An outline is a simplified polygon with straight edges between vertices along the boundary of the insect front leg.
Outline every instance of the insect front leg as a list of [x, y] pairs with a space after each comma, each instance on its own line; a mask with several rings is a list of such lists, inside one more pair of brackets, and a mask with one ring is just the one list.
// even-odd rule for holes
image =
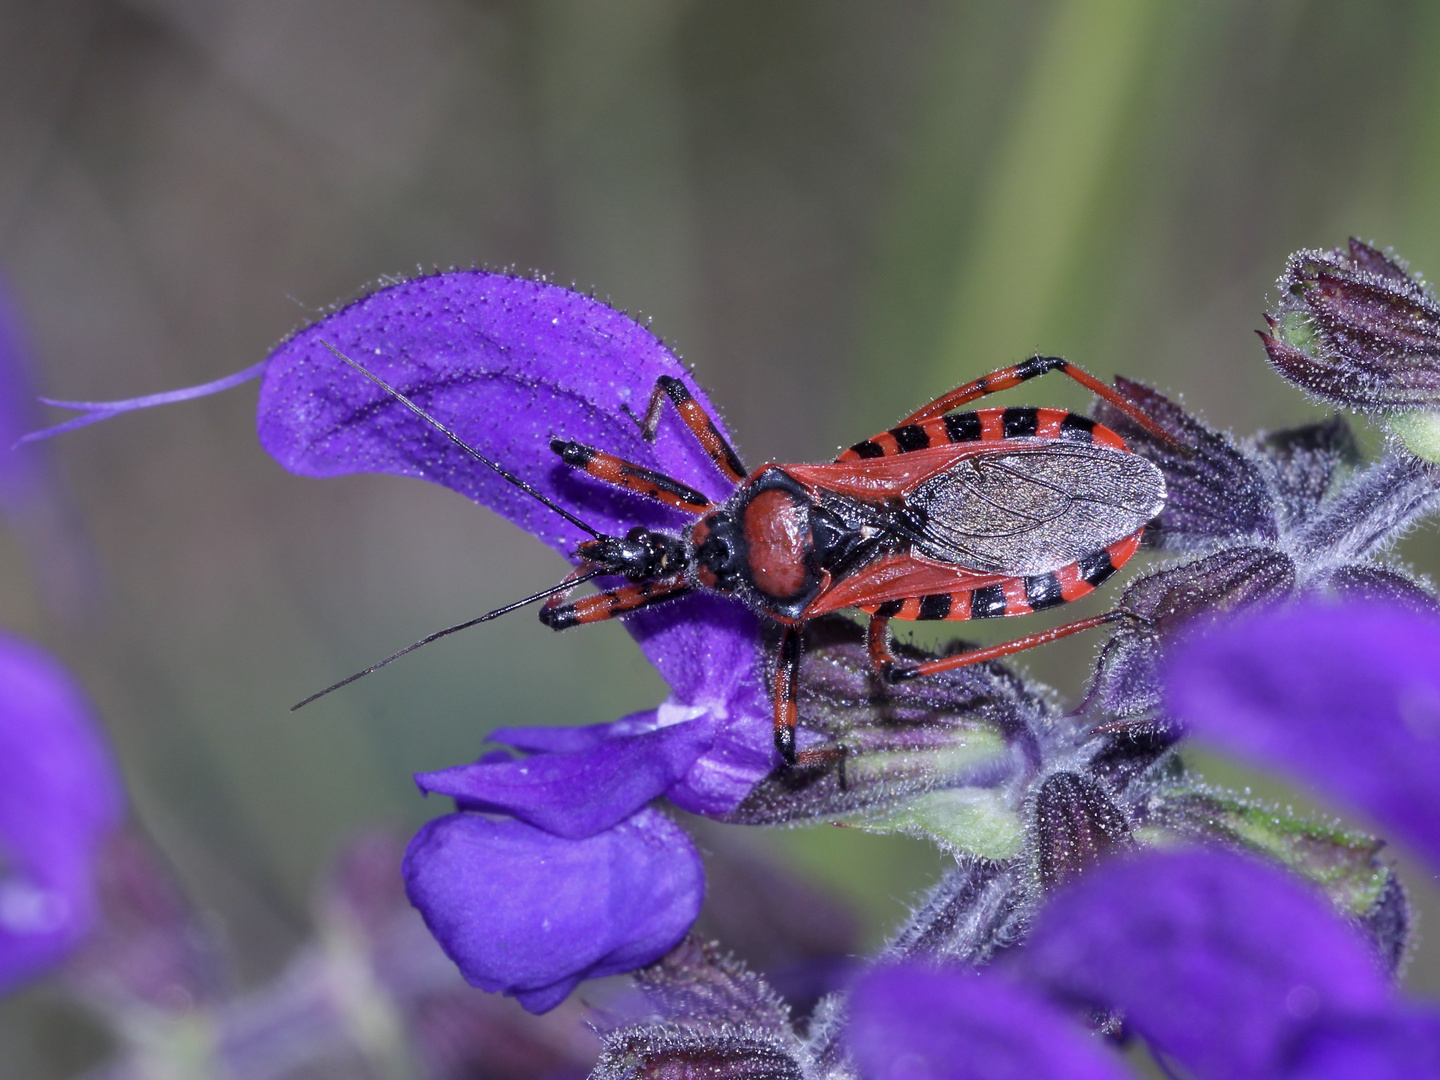
[[682, 574], [671, 577], [654, 579], [603, 592], [551, 608], [548, 604], [539, 611], [540, 621], [554, 630], [562, 630], [573, 626], [609, 620], [655, 604], [677, 598], [691, 591], [691, 587]]
[[681, 381], [668, 376], [660, 376], [653, 390], [642, 426], [642, 435], [648, 442], [655, 439], [664, 402], [667, 397], [673, 402], [681, 419], [719, 470], [733, 482], [739, 485], [748, 474], [741, 460], [706, 412]]
[[1058, 357], [1046, 357], [1037, 355], [1019, 363], [998, 370], [958, 387], [936, 399], [901, 422], [902, 426], [917, 423], [946, 414], [968, 403], [993, 393], [1012, 388], [1024, 382], [1053, 371], [1060, 371], [1111, 404], [1152, 435], [1169, 443], [1177, 443], [1176, 437], [1113, 388], [1076, 365]]
[[575, 588], [583, 581], [594, 575], [596, 564], [589, 560], [582, 560], [560, 583], [561, 588], [551, 596], [540, 608], [540, 620], [546, 622], [549, 613], [564, 605]]

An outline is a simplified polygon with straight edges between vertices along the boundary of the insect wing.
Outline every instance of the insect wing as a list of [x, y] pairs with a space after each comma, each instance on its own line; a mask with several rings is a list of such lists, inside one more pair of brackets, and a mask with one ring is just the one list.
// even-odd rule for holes
[[1020, 576], [1049, 573], [1138, 531], [1163, 508], [1165, 493], [1163, 478], [1155, 466], [1137, 455], [1103, 446], [1039, 440], [1029, 445], [1009, 445], [990, 453], [970, 455], [912, 488], [905, 500], [924, 514], [914, 544], [915, 553], [943, 563], [954, 563], [978, 572]]
[[977, 444], [942, 446], [894, 456], [866, 459], [850, 459], [827, 464], [785, 465], [783, 471], [816, 493], [833, 493], [875, 503], [903, 497], [919, 485], [952, 469], [962, 460], [996, 453], [997, 444]]

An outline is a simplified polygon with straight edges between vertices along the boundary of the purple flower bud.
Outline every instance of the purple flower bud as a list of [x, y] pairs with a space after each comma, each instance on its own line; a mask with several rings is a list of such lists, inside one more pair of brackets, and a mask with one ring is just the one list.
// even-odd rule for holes
[[1303, 250], [1292, 255], [1278, 284], [1281, 296], [1279, 308], [1267, 317], [1271, 333], [1259, 333], [1271, 361], [1285, 378], [1313, 395], [1346, 408], [1362, 412], [1430, 410], [1440, 406], [1440, 308], [1430, 290], [1397, 259], [1352, 238], [1347, 249]]
[[118, 774], [87, 697], [64, 668], [46, 652], [18, 638], [0, 634], [0, 990], [7, 989], [61, 960], [90, 930], [96, 913], [94, 862], [101, 843], [123, 818], [124, 801]]
[[1102, 787], [1090, 778], [1071, 772], [1059, 772], [1047, 777], [1036, 793], [1030, 832], [1036, 870], [1042, 886], [1048, 890], [1072, 881], [1107, 856], [1132, 847], [1132, 833], [1129, 821]]
[[1114, 382], [1117, 390], [1176, 436], [1176, 442], [1161, 441], [1108, 402], [1099, 400], [1094, 411], [1095, 418], [1123, 435], [1134, 452], [1155, 464], [1164, 476], [1166, 489], [1165, 505], [1151, 527], [1152, 539], [1168, 551], [1209, 551], [1217, 542], [1234, 543], [1245, 540], [1263, 543], [1273, 542], [1279, 534], [1275, 506], [1257, 462], [1225, 434], [1213, 430], [1169, 398], [1146, 385], [1117, 376]]
[[703, 894], [703, 872], [698, 854], [683, 831], [657, 811], [647, 809], [615, 827], [581, 840], [565, 840], [514, 819], [497, 820], [466, 811], [429, 822], [411, 842], [402, 867], [408, 893], [436, 938], [470, 983], [486, 990], [514, 995], [532, 1013], [552, 1009], [584, 979], [629, 971], [652, 962], [677, 945], [697, 916]]
[[[724, 821], [765, 826], [809, 819], [843, 819], [865, 829], [923, 835], [954, 848], [1002, 858], [1018, 846], [1022, 829], [1004, 792], [1025, 782], [1038, 766], [1041, 754], [1035, 733], [1057, 722], [1054, 707], [1011, 671], [999, 664], [976, 665], [887, 686], [877, 678], [859, 626], [844, 617], [825, 617], [808, 625], [797, 694], [806, 729], [824, 735], [826, 743], [844, 749], [834, 760], [803, 770], [803, 781], [791, 770], [770, 774]], [[932, 655], [900, 643], [895, 648], [910, 660], [930, 659]]]
[[1294, 589], [1296, 573], [1291, 557], [1277, 549], [1255, 546], [1233, 546], [1180, 565], [1163, 566], [1131, 580], [1116, 607], [1134, 617], [1134, 622], [1122, 624], [1098, 656], [1094, 684], [1095, 699], [1106, 711], [1118, 717], [1136, 717], [1155, 711], [1162, 700], [1157, 664], [1163, 642], [1197, 619], [1210, 618], [1285, 599]]

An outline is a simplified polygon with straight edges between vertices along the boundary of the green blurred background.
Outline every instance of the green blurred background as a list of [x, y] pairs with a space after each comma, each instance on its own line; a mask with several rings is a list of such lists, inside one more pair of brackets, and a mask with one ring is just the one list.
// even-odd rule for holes
[[[11, 0], [0, 5], [0, 266], [27, 318], [45, 392], [83, 399], [124, 397], [206, 381], [255, 362], [284, 334], [383, 275], [468, 264], [544, 272], [651, 320], [711, 392], [747, 461], [823, 459], [957, 383], [1039, 349], [1174, 391], [1215, 424], [1244, 434], [1322, 415], [1269, 371], [1254, 332], [1288, 252], [1360, 236], [1395, 248], [1420, 271], [1440, 275], [1440, 5], [1418, 2], [1023, 0], [983, 3], [359, 0]], [[526, 615], [447, 640], [295, 716], [287, 705], [421, 635], [556, 580], [563, 562], [523, 534], [445, 490], [393, 476], [313, 481], [286, 475], [255, 444], [253, 388], [124, 418], [65, 437], [56, 447], [100, 562], [103, 588], [68, 619], [50, 614], [15, 536], [0, 533], [0, 623], [47, 643], [74, 665], [98, 700], [125, 768], [134, 810], [235, 945], [244, 980], [263, 980], [306, 934], [308, 894], [339, 840], [364, 824], [413, 826], [444, 809], [419, 799], [408, 774], [472, 759], [497, 724], [600, 722], [657, 702], [664, 690], [618, 625], [555, 637]], [[940, 865], [921, 844], [826, 828], [764, 838], [804, 875], [842, 887], [876, 941]], [[1031, 670], [1073, 694], [1096, 642], [1076, 638], [1030, 658]], [[1030, 402], [1084, 407], [1077, 388], [1048, 380], [1023, 389]], [[1440, 546], [1425, 529], [1402, 552], [1420, 570], [1440, 571]], [[0, 1007], [0, 1035], [24, 1025], [36, 1006], [29, 997]], [[1422, 957], [1412, 981], [1435, 989], [1440, 973]]]

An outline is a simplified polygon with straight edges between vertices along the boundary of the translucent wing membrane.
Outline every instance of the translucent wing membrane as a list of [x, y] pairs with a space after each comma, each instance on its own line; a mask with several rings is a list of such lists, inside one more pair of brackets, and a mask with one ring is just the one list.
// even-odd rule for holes
[[912, 501], [926, 510], [925, 522], [917, 531], [915, 547], [919, 554], [987, 573], [1027, 575], [1049, 572], [1135, 532], [1160, 511], [1164, 501], [1164, 482], [1158, 470], [1142, 458], [1102, 446], [1067, 444], [973, 456], [918, 486]]

